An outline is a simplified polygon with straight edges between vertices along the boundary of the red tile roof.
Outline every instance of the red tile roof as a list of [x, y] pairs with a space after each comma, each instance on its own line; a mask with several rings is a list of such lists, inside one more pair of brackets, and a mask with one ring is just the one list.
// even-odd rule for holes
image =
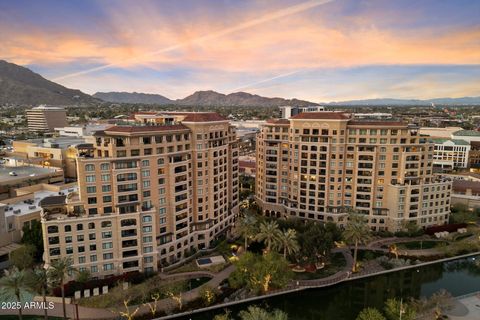
[[480, 182], [475, 181], [459, 180], [454, 180], [453, 183], [452, 187], [453, 191], [458, 193], [459, 192], [464, 193], [468, 190], [466, 189], [471, 189], [472, 194], [475, 195], [479, 194], [480, 196]]
[[289, 125], [290, 123], [291, 122], [287, 119], [270, 119], [266, 120], [266, 123], [273, 124]]
[[112, 132], [129, 133], [152, 132], [170, 131], [183, 130], [189, 130], [189, 128], [182, 124], [177, 124], [175, 125], [158, 125], [160, 126], [152, 125], [129, 126], [115, 126], [108, 128], [103, 131], [107, 132]]
[[256, 168], [256, 163], [255, 161], [251, 161], [239, 160], [239, 167], [250, 168]]
[[314, 119], [323, 120], [345, 120], [350, 119], [350, 115], [342, 112], [341, 112], [320, 111], [322, 112], [303, 112], [299, 114], [292, 117], [290, 118], [293, 119], [309, 119], [316, 120]]
[[227, 121], [227, 119], [217, 113], [213, 112], [166, 112], [162, 114], [171, 115], [183, 115], [186, 117], [182, 120], [185, 122], [208, 122], [223, 121]]

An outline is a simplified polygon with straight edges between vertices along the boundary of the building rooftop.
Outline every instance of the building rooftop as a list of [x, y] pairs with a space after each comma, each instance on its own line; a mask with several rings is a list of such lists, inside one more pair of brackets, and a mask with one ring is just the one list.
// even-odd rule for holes
[[296, 115], [290, 118], [295, 120], [297, 119], [314, 120], [318, 119], [319, 120], [347, 120], [351, 118], [349, 114], [341, 112], [326, 111], [323, 111], [319, 112], [304, 112]]
[[265, 123], [269, 124], [273, 124], [288, 125], [290, 124], [290, 121], [287, 119], [269, 119], [265, 121], [267, 122]]
[[25, 200], [21, 200], [14, 203], [10, 203], [8, 199], [2, 200], [1, 204], [5, 204], [8, 207], [5, 211], [5, 215], [6, 217], [14, 215], [24, 215], [41, 210], [41, 203], [45, 199], [61, 197], [65, 200], [65, 195], [78, 190], [78, 186], [73, 186], [69, 187], [66, 187], [59, 192], [64, 194], [62, 197], [59, 193], [55, 191], [46, 190], [42, 190], [34, 192], [32, 199]]
[[96, 131], [95, 136], [102, 135], [105, 133], [111, 132], [116, 133], [132, 133], [155, 132], [169, 131], [182, 130], [189, 130], [189, 128], [182, 124], [176, 124], [172, 125], [123, 125], [113, 126], [101, 131]]
[[40, 105], [36, 107], [34, 107], [30, 110], [65, 110], [65, 109], [61, 107], [57, 107], [44, 105]]
[[470, 130], [460, 130], [455, 132], [451, 135], [456, 136], [476, 136], [480, 137], [480, 131]]
[[464, 193], [469, 189], [471, 190], [472, 194], [480, 194], [480, 182], [467, 180], [466, 180], [457, 179], [453, 181], [452, 190], [456, 193]]
[[227, 119], [217, 113], [213, 112], [165, 112], [162, 114], [171, 115], [182, 115], [186, 117], [181, 121], [186, 122], [210, 122], [223, 121], [227, 121]]
[[436, 144], [442, 144], [448, 141], [454, 142], [452, 143], [455, 145], [466, 145], [466, 146], [470, 145], [467, 141], [460, 139], [456, 139], [438, 138], [430, 138], [432, 139], [428, 139]]
[[357, 119], [359, 120], [353, 120], [348, 123], [350, 125], [354, 125], [379, 126], [388, 126], [403, 127], [407, 125], [407, 124], [401, 121], [395, 120], [381, 119], [383, 120], [364, 119], [366, 120]]
[[70, 146], [72, 146], [85, 143], [85, 138], [81, 137], [65, 137], [61, 136], [63, 137], [48, 138], [42, 139], [33, 139], [25, 140], [25, 141], [36, 144], [36, 145], [40, 147], [59, 148], [64, 149]]
[[[7, 184], [11, 181], [18, 180], [25, 180], [30, 178], [34, 178], [37, 176], [41, 176], [56, 172], [59, 168], [50, 168], [31, 166], [18, 166], [14, 167], [8, 166], [0, 166], [0, 184]], [[10, 172], [13, 172], [17, 175], [10, 175]]]

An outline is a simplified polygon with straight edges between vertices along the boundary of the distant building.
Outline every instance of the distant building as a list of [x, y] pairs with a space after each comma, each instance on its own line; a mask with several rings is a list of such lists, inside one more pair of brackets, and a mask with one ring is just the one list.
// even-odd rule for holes
[[[13, 142], [13, 155], [18, 159], [23, 159], [29, 163], [39, 165], [43, 167], [54, 167], [61, 168], [65, 173], [65, 177], [70, 178], [77, 178], [76, 162], [76, 158], [81, 149], [88, 148], [93, 148], [93, 143], [88, 144], [86, 138], [74, 137], [58, 137], [56, 138], [22, 140]], [[91, 137], [92, 141], [95, 138]]]
[[457, 204], [462, 204], [467, 205], [469, 209], [480, 208], [480, 182], [476, 181], [462, 180], [458, 179], [453, 181], [452, 190], [452, 205]]
[[421, 127], [419, 130], [419, 134], [433, 137], [444, 138], [451, 138], [453, 133], [462, 130], [462, 128], [460, 127], [447, 127], [443, 128], [439, 127]]
[[356, 119], [374, 119], [381, 120], [392, 119], [392, 114], [390, 113], [355, 113], [351, 116]]
[[77, 126], [73, 126], [54, 128], [56, 134], [63, 137], [82, 137], [91, 136], [97, 131], [105, 130], [107, 128], [111, 126], [112, 125], [106, 124], [102, 124], [100, 125], [91, 125]]
[[454, 139], [459, 139], [467, 141], [468, 143], [475, 142], [480, 142], [480, 131], [470, 130], [461, 130], [454, 132], [451, 134], [451, 138]]
[[255, 177], [256, 171], [256, 162], [255, 157], [248, 157], [242, 156], [244, 157], [239, 157], [239, 173], [243, 174], [246, 176]]
[[433, 160], [434, 170], [438, 172], [447, 172], [456, 169], [467, 168], [469, 163], [469, 159], [470, 145], [467, 141], [458, 139], [434, 138], [430, 140], [435, 144], [434, 149], [434, 153]]
[[480, 142], [476, 141], [472, 141], [471, 144], [471, 148], [469, 154], [469, 166], [471, 171], [480, 173]]
[[280, 106], [281, 113], [281, 117], [284, 119], [288, 119], [293, 116], [294, 116], [303, 112], [314, 112], [325, 111], [325, 108], [322, 106], [307, 106], [303, 107], [295, 106], [282, 106], [281, 108]]
[[41, 105], [42, 106], [35, 107], [31, 109], [26, 112], [27, 116], [28, 128], [30, 131], [37, 132], [53, 132], [55, 127], [63, 127], [67, 125], [66, 111], [64, 108]]

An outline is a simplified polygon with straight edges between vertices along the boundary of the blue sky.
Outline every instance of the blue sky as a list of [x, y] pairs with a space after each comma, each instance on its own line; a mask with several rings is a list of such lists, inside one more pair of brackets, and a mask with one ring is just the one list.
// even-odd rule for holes
[[157, 93], [173, 98], [181, 98], [197, 90], [215, 90], [226, 93], [238, 90], [269, 96], [294, 97], [316, 101], [336, 101], [367, 98], [422, 98], [473, 96], [480, 94], [480, 1], [452, 0], [409, 0], [395, 1], [379, 0], [243, 1], [239, 0], [137, 1], [14, 1], [0, 0], [0, 59], [24, 65], [56, 82], [91, 93], [98, 91], [131, 91]]

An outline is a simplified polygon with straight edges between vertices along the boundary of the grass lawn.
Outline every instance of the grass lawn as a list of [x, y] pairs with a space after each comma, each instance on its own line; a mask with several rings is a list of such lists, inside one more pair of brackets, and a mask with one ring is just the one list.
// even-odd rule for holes
[[412, 250], [429, 249], [441, 247], [445, 247], [448, 243], [445, 241], [434, 241], [426, 240], [424, 241], [413, 241], [409, 242], [397, 243], [397, 248], [407, 250]]
[[338, 272], [343, 270], [346, 265], [346, 262], [344, 258], [342, 253], [334, 253], [331, 257], [330, 261], [326, 265], [324, 268], [312, 273], [308, 272], [298, 273], [294, 271], [294, 280], [308, 280], [324, 278], [332, 275]]

